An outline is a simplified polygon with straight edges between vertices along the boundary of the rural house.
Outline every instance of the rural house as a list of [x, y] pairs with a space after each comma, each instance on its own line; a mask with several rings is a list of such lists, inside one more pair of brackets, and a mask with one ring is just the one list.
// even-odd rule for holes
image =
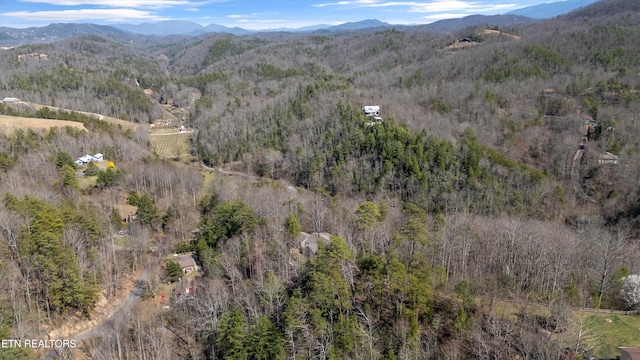
[[173, 261], [177, 262], [181, 267], [184, 274], [189, 274], [193, 272], [197, 269], [195, 261], [191, 254], [190, 254], [180, 256], [174, 255]]
[[329, 233], [314, 233], [310, 234], [302, 232], [296, 239], [299, 245], [300, 252], [306, 255], [311, 255], [316, 254], [319, 248], [320, 243], [328, 244], [331, 242]]
[[373, 117], [374, 121], [367, 124], [370, 125], [374, 125], [378, 122], [382, 121], [382, 119], [380, 116], [380, 106], [374, 105], [376, 106], [364, 106], [363, 105], [362, 110], [367, 117]]
[[380, 114], [380, 106], [376, 106], [378, 105], [374, 106], [364, 106], [363, 105], [362, 110], [366, 116], [371, 117], [378, 117]]
[[289, 258], [289, 264], [296, 269], [299, 268], [300, 264], [304, 262], [306, 256], [312, 256], [316, 254], [321, 243], [327, 245], [331, 242], [329, 233], [315, 233], [309, 234], [302, 231], [295, 240], [299, 247], [290, 249]]
[[619, 347], [619, 348], [621, 352], [620, 360], [640, 360], [640, 348]]
[[95, 155], [86, 154], [78, 159], [74, 162], [79, 166], [83, 166], [89, 163], [90, 162], [96, 161], [100, 161], [104, 160], [104, 156], [100, 153], [96, 153]]
[[616, 165], [618, 164], [619, 160], [618, 156], [608, 152], [603, 153], [605, 154], [600, 155], [598, 160], [598, 164], [605, 165], [609, 164]]

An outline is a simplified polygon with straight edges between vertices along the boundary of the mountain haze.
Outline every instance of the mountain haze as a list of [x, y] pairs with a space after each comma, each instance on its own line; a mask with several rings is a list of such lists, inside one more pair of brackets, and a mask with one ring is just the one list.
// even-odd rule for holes
[[504, 15], [518, 15], [536, 19], [546, 19], [567, 13], [594, 3], [599, 0], [566, 0], [564, 1], [560, 1], [542, 4], [534, 6], [523, 8], [508, 12]]

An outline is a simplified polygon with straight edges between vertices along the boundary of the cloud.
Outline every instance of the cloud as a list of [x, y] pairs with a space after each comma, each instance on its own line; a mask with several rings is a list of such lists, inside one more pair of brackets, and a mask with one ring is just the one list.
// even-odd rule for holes
[[178, 6], [188, 6], [192, 8], [209, 3], [214, 3], [223, 2], [226, 0], [214, 0], [197, 2], [186, 0], [22, 0], [22, 2], [40, 3], [44, 3], [55, 6], [94, 6], [114, 8], [162, 8]]
[[25, 11], [8, 12], [0, 14], [1, 16], [40, 21], [66, 21], [89, 20], [117, 21], [136, 20], [154, 20], [158, 21], [167, 19], [156, 15], [150, 12], [123, 8], [115, 9], [84, 9], [72, 10], [50, 11], [37, 11], [33, 12]]
[[[232, 14], [226, 15], [227, 18], [234, 19], [242, 20], [251, 19], [256, 19], [261, 18], [265, 19], [271, 17], [277, 17], [281, 15], [279, 12], [259, 12], [261, 13], [241, 14]], [[274, 22], [282, 22], [286, 20], [263, 20], [261, 21]]]
[[313, 4], [316, 7], [339, 6], [360, 7], [407, 7], [409, 12], [425, 13], [448, 12], [462, 11], [469, 12], [490, 12], [503, 10], [507, 9], [516, 8], [518, 4], [489, 4], [482, 2], [478, 2], [455, 0], [439, 0], [423, 2], [409, 1], [391, 1], [369, 0], [355, 0], [353, 1], [343, 1], [328, 3]]
[[431, 21], [435, 21], [449, 19], [456, 19], [465, 17], [470, 15], [468, 14], [470, 13], [436, 13], [438, 14], [427, 15], [429, 16], [424, 16], [421, 18]]
[[454, 11], [477, 12], [490, 12], [514, 8], [518, 5], [514, 4], [489, 4], [478, 2], [470, 2], [455, 0], [445, 0], [443, 1], [437, 1], [426, 3], [413, 3], [410, 7], [412, 12], [449, 12]]

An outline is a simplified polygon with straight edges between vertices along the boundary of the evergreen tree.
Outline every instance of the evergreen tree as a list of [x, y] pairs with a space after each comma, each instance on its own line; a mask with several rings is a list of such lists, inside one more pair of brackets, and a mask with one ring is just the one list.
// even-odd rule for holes
[[89, 162], [86, 166], [85, 172], [86, 176], [97, 176], [100, 170], [98, 166], [92, 161], [93, 162]]
[[138, 202], [136, 214], [138, 220], [142, 223], [148, 226], [153, 230], [156, 231], [160, 229], [162, 219], [158, 209], [155, 203], [151, 197], [145, 194], [140, 197]]
[[76, 167], [76, 165], [73, 159], [70, 154], [65, 151], [60, 151], [56, 154], [55, 161], [56, 167], [61, 170], [63, 166], [66, 165], [70, 166], [74, 168]]
[[216, 330], [216, 354], [218, 358], [229, 360], [243, 360], [248, 359], [248, 351], [246, 342], [247, 334], [247, 327], [245, 315], [239, 309], [235, 308], [224, 315], [220, 321]]
[[121, 170], [113, 168], [109, 168], [105, 170], [99, 170], [97, 173], [96, 186], [99, 188], [103, 188], [115, 186], [119, 184], [124, 178], [124, 175]]
[[287, 232], [287, 235], [292, 238], [295, 238], [299, 235], [301, 231], [301, 227], [300, 222], [298, 217], [294, 212], [290, 213], [286, 220], [284, 225]]
[[[86, 314], [90, 313], [97, 299], [96, 284], [88, 277], [82, 278], [80, 270], [78, 260], [73, 248], [62, 241], [62, 233], [66, 219], [65, 213], [41, 200], [29, 197], [20, 200], [8, 194], [5, 198], [5, 205], [8, 209], [27, 216], [32, 219], [30, 225], [20, 233], [19, 252], [26, 259], [31, 259], [31, 266], [39, 281], [28, 286], [34, 286], [40, 298], [44, 302], [45, 308], [57, 312], [61, 312], [71, 308], [77, 309]], [[73, 218], [79, 219], [80, 215]]]
[[61, 184], [63, 188], [77, 188], [79, 184], [76, 175], [76, 169], [68, 164], [64, 164], [60, 170], [62, 176], [62, 180]]
[[179, 280], [183, 275], [182, 268], [179, 263], [169, 260], [171, 261], [167, 261], [165, 268], [165, 275], [169, 281], [173, 282]]
[[252, 327], [248, 337], [247, 336], [248, 358], [252, 360], [271, 360], [284, 359], [284, 348], [282, 342], [282, 336], [268, 317], [262, 315]]

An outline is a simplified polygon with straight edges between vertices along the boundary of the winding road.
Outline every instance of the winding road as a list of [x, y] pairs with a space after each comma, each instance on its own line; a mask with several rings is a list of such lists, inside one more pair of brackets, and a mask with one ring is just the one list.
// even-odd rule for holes
[[[112, 336], [117, 329], [116, 324], [120, 321], [126, 321], [129, 317], [137, 304], [141, 303], [142, 297], [141, 297], [143, 289], [141, 285], [148, 280], [149, 276], [148, 270], [144, 270], [137, 280], [129, 295], [115, 311], [108, 317], [98, 324], [83, 332], [76, 335], [68, 340], [74, 340], [78, 346], [82, 341], [97, 337], [107, 338]], [[43, 360], [56, 360], [61, 354], [59, 349], [55, 349], [50, 351], [39, 359]], [[97, 349], [96, 354], [100, 353], [102, 349]]]

